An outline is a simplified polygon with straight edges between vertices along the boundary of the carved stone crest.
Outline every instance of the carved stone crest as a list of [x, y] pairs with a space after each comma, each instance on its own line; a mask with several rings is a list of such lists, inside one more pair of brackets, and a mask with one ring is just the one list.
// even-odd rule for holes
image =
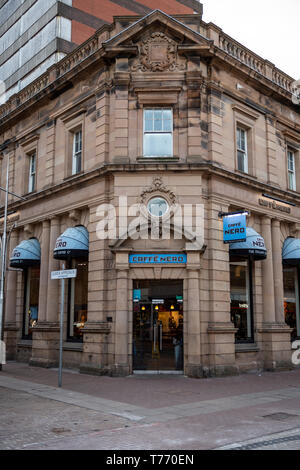
[[163, 182], [161, 177], [155, 177], [154, 179], [153, 177], [152, 185], [144, 190], [141, 194], [139, 200], [140, 203], [144, 204], [148, 198], [150, 196], [156, 194], [165, 195], [168, 199], [170, 203], [174, 205], [176, 202], [176, 197], [175, 193], [166, 187]]
[[139, 63], [134, 64], [132, 68], [133, 71], [139, 70], [156, 72], [171, 71], [178, 69], [183, 70], [186, 65], [177, 63], [177, 43], [161, 32], [153, 32], [148, 38], [144, 39], [139, 48]]

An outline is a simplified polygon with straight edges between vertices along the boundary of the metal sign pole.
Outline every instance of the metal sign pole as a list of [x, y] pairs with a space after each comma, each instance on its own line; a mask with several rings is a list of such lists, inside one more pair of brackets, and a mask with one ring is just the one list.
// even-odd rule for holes
[[58, 382], [58, 386], [61, 387], [62, 385], [62, 375], [63, 353], [63, 339], [64, 317], [64, 308], [65, 286], [65, 279], [76, 278], [77, 274], [77, 269], [65, 270], [65, 264], [63, 264], [61, 271], [55, 271], [51, 272], [51, 279], [56, 280], [61, 279], [61, 298], [60, 321], [60, 331], [59, 354], [59, 367]]
[[[65, 278], [61, 279], [61, 301], [60, 322], [60, 336], [59, 357], [59, 370], [58, 387], [62, 388], [62, 371], [63, 351], [63, 336], [64, 316], [64, 302], [65, 282]], [[65, 269], [65, 265], [63, 263], [63, 270]]]
[[[4, 335], [4, 317], [3, 313], [4, 309], [4, 292], [6, 268], [6, 240], [7, 222], [8, 200], [9, 178], [9, 167], [10, 159], [8, 154], [7, 162], [6, 183], [5, 207], [4, 220], [4, 224], [2, 240], [1, 253], [1, 271], [0, 294], [0, 343], [3, 339]], [[0, 362], [0, 370], [2, 370], [2, 365]]]

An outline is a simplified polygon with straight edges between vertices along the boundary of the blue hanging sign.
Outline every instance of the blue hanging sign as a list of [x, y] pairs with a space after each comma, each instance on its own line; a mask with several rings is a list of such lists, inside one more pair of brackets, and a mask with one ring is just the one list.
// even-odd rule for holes
[[245, 242], [247, 240], [246, 223], [246, 214], [238, 214], [234, 215], [230, 215], [223, 218], [223, 238], [225, 244], [241, 242]]
[[132, 264], [187, 264], [187, 254], [179, 254], [129, 254], [129, 263]]
[[141, 299], [141, 289], [134, 289], [133, 292], [133, 300], [136, 301], [140, 301]]

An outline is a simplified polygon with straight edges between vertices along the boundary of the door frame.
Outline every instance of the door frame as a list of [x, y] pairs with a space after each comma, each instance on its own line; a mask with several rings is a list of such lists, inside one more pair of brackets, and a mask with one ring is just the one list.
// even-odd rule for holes
[[[143, 374], [155, 375], [159, 374], [160, 375], [184, 375], [184, 362], [185, 340], [185, 331], [186, 327], [185, 316], [185, 307], [184, 309], [185, 301], [185, 279], [176, 276], [172, 277], [166, 278], [161, 277], [160, 279], [154, 278], [147, 278], [143, 277], [138, 279], [136, 278], [130, 278], [129, 298], [129, 302], [131, 306], [129, 309], [129, 319], [131, 326], [129, 329], [129, 335], [130, 339], [129, 341], [131, 345], [129, 351], [131, 351], [131, 370], [134, 375]], [[149, 370], [150, 369], [138, 370], [134, 369], [133, 364], [133, 334], [134, 314], [133, 307], [134, 303], [133, 296], [133, 285], [135, 281], [147, 281], [157, 281], [159, 280], [163, 282], [174, 281], [179, 281], [182, 283], [183, 305], [183, 329], [182, 333], [183, 337], [183, 342], [182, 346], [183, 354], [182, 360], [183, 364], [182, 370], [162, 370], [158, 367], [157, 369]], [[148, 301], [146, 302], [141, 302], [144, 304], [151, 304], [151, 326], [152, 344], [154, 339], [153, 336], [153, 329], [154, 325], [153, 318], [154, 311], [152, 302]]]

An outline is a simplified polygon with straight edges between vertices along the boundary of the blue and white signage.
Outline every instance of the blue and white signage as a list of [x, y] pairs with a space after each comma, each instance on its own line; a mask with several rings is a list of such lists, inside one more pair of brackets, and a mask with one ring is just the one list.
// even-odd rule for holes
[[242, 242], [246, 241], [247, 237], [246, 226], [246, 214], [237, 214], [235, 215], [230, 215], [223, 218], [223, 238], [225, 244], [232, 243]]
[[150, 264], [154, 265], [159, 264], [174, 264], [178, 265], [187, 263], [187, 254], [129, 254], [129, 264]]
[[141, 289], [134, 289], [133, 292], [133, 297], [134, 301], [140, 301], [141, 299]]

